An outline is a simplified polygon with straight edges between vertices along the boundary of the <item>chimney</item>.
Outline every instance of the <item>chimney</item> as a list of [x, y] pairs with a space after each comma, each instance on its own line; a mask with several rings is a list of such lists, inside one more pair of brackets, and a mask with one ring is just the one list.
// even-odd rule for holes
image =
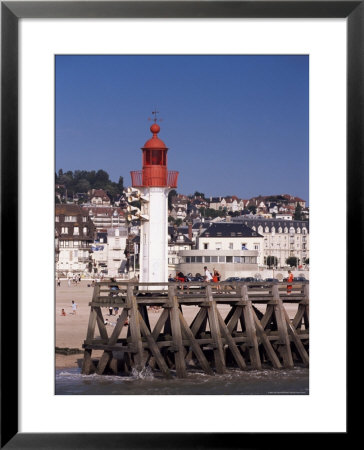
[[188, 237], [191, 241], [193, 236], [192, 233], [192, 222], [188, 222]]

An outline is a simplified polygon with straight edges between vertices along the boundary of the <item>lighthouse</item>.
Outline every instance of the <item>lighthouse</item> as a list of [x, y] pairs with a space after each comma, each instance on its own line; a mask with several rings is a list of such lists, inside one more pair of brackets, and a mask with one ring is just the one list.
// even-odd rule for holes
[[[168, 194], [171, 189], [177, 187], [178, 171], [168, 171], [167, 164], [167, 155], [168, 149], [165, 144], [158, 136], [160, 129], [155, 116], [154, 123], [150, 128], [152, 136], [142, 147], [142, 171], [131, 171], [132, 188], [128, 188], [127, 192], [129, 201], [140, 200], [141, 206], [140, 210], [129, 206], [129, 211], [134, 214], [128, 218], [138, 218], [140, 222], [140, 255], [139, 259], [140, 269], [139, 282], [167, 282], [168, 278]], [[148, 290], [153, 290], [153, 286], [149, 286]]]

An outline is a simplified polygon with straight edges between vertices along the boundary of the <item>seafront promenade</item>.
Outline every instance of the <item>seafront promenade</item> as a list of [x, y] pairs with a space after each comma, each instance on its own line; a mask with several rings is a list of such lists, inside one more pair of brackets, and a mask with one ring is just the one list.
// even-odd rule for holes
[[[92, 299], [93, 291], [90, 280], [83, 280], [76, 285], [72, 284], [69, 286], [67, 280], [61, 280], [61, 286], [55, 288], [56, 297], [55, 302], [55, 347], [62, 349], [79, 349], [80, 353], [65, 355], [57, 353], [55, 359], [56, 368], [77, 367], [81, 367], [83, 356], [82, 345], [86, 336], [90, 311], [89, 303]], [[183, 314], [189, 326], [199, 309], [195, 306], [189, 306], [183, 305]], [[110, 335], [117, 318], [114, 311], [112, 316], [108, 316], [108, 307], [103, 312], [104, 317], [111, 323], [106, 326]], [[154, 327], [161, 313], [161, 310], [157, 311], [152, 310], [149, 315], [150, 325]], [[287, 304], [286, 309], [290, 318], [293, 318], [297, 308], [295, 305]], [[230, 308], [228, 305], [218, 305], [220, 313], [223, 318], [227, 315]], [[72, 308], [72, 299], [77, 305], [77, 309], [74, 315]], [[93, 356], [98, 357], [102, 355], [102, 350], [93, 352]], [[127, 329], [125, 326], [120, 337], [126, 337]], [[258, 308], [264, 313], [266, 305], [259, 305]], [[62, 315], [62, 309], [64, 310], [66, 315]]]

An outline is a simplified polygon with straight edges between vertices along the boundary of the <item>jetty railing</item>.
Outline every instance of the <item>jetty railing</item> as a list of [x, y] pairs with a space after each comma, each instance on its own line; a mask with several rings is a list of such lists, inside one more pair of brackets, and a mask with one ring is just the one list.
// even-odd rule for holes
[[[94, 288], [86, 337], [84, 344], [83, 374], [98, 373], [128, 374], [134, 368], [139, 371], [148, 366], [161, 371], [166, 377], [170, 377], [173, 370], [180, 379], [186, 377], [189, 369], [198, 369], [210, 374], [222, 374], [231, 366], [242, 370], [272, 367], [276, 369], [293, 368], [296, 364], [309, 366], [309, 282], [290, 282], [292, 292], [288, 293], [286, 282], [269, 283], [265, 282], [173, 283], [139, 283], [131, 281], [98, 282]], [[110, 334], [105, 324], [103, 309], [117, 307], [120, 312], [115, 325]], [[194, 319], [188, 323], [184, 314], [184, 307], [196, 306]], [[150, 324], [150, 313], [158, 309], [160, 314], [153, 328]], [[102, 350], [100, 359], [91, 358], [94, 350]], [[287, 305], [294, 309], [293, 319], [288, 316]], [[124, 327], [128, 327], [126, 337], [120, 337]], [[153, 291], [148, 291], [149, 286], [153, 286]]]

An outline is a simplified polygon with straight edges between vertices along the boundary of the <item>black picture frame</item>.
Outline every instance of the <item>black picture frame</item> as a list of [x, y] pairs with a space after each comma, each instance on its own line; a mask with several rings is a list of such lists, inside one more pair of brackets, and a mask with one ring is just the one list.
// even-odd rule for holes
[[[14, 268], [18, 266], [18, 162], [18, 23], [21, 18], [250, 18], [347, 18], [347, 24], [347, 195], [347, 239], [339, 245], [347, 245], [347, 300], [352, 297], [355, 280], [362, 276], [363, 258], [354, 264], [353, 254], [362, 254], [363, 204], [364, 199], [362, 176], [363, 170], [364, 126], [364, 1], [272, 1], [236, 1], [101, 1], [71, 2], [53, 1], [1, 1], [1, 213], [1, 388], [1, 448], [12, 449], [78, 449], [115, 448], [128, 449], [151, 448], [155, 449], [210, 448], [260, 448], [273, 440], [283, 449], [291, 442], [295, 447], [305, 445], [312, 436], [309, 432], [299, 438], [299, 442], [288, 433], [87, 433], [18, 433], [18, 325], [13, 323], [18, 311], [18, 273]], [[349, 436], [347, 432], [335, 437], [335, 443]]]

